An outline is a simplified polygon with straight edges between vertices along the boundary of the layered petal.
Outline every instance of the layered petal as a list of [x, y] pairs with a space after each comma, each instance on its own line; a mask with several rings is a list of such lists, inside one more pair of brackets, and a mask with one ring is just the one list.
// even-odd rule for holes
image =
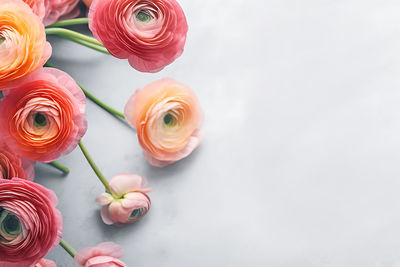
[[51, 68], [43, 68], [34, 73], [17, 81], [8, 84], [8, 90], [4, 90], [4, 96], [0, 101], [0, 134], [11, 150], [17, 154], [32, 160], [44, 162], [49, 162], [54, 160], [64, 154], [71, 152], [76, 146], [81, 138], [85, 134], [87, 127], [87, 122], [85, 116], [85, 109], [86, 99], [81, 89], [69, 75], [59, 70]]
[[179, 160], [189, 155], [200, 143], [203, 137], [203, 132], [199, 129], [203, 119], [203, 114], [196, 96], [192, 90], [188, 87], [171, 79], [163, 79], [152, 83], [141, 90], [137, 90], [129, 100], [125, 107], [125, 116], [130, 125], [136, 129], [138, 136], [139, 142], [143, 149], [145, 157], [152, 166], [163, 167]]
[[137, 175], [125, 174], [119, 174], [111, 179], [109, 185], [111, 192], [109, 193], [104, 193], [97, 198], [97, 201], [102, 205], [101, 214], [104, 223], [109, 225], [114, 224], [118, 225], [135, 222], [146, 215], [151, 205], [151, 201], [146, 193], [152, 190], [149, 188], [145, 188], [146, 183], [146, 179]]
[[132, 67], [143, 72], [158, 72], [181, 55], [184, 49], [188, 27], [185, 15], [179, 4], [174, 0], [95, 0], [91, 2], [87, 1], [90, 5], [89, 18], [89, 26], [96, 39], [103, 43], [112, 55], [118, 58], [127, 59]]
[[45, 0], [23, 0], [24, 2], [30, 6], [34, 14], [36, 14], [42, 21], [44, 17], [46, 12], [45, 9]]
[[95, 247], [89, 247], [84, 249], [76, 254], [74, 258], [75, 263], [81, 266], [90, 267], [98, 267], [102, 266], [113, 267], [126, 267], [127, 265], [120, 260], [119, 260], [123, 255], [122, 247], [114, 243], [110, 242], [102, 243]]
[[62, 222], [61, 213], [56, 209], [57, 199], [54, 192], [38, 184], [18, 178], [10, 180], [0, 180], [0, 266], [30, 266], [39, 262], [47, 254], [49, 250], [58, 245], [62, 237]]
[[51, 55], [52, 50], [50, 45], [46, 40], [46, 36], [43, 24], [38, 16], [34, 14], [30, 7], [25, 3], [20, 0], [0, 0], [0, 90], [5, 89], [5, 85], [9, 82], [23, 77], [35, 71], [44, 65]]
[[3, 140], [0, 140], [0, 179], [11, 179], [16, 177], [23, 179], [27, 179], [32, 181], [34, 177], [34, 161], [29, 160], [18, 156], [10, 152]]

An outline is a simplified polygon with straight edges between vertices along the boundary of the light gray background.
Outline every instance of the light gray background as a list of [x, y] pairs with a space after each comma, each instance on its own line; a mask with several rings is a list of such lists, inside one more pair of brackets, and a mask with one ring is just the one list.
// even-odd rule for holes
[[[134, 131], [89, 101], [87, 107], [88, 131], [83, 140], [101, 169], [108, 178], [120, 172], [136, 173], [147, 177], [154, 192], [150, 194], [153, 204], [149, 214], [139, 222], [121, 228], [105, 226], [101, 221], [95, 198], [104, 190], [78, 149], [60, 160], [71, 168], [71, 174], [65, 177], [46, 165], [37, 165], [37, 181], [54, 190], [58, 194], [64, 221], [64, 238], [77, 250], [105, 241], [113, 241], [123, 245], [126, 255], [123, 259], [129, 266], [142, 267], [267, 266], [400, 267], [400, 165], [400, 2], [396, 0], [209, 0], [203, 1], [181, 0], [190, 26], [185, 53], [176, 62], [158, 74], [143, 74], [132, 69], [126, 61], [104, 55], [64, 40], [51, 38], [54, 50], [53, 61], [102, 99], [121, 110], [134, 90], [162, 77], [171, 77], [192, 87], [198, 95], [205, 113], [204, 131], [206, 135], [203, 143], [189, 158], [163, 169], [152, 168], [144, 159]], [[55, 248], [47, 257], [57, 261], [58, 266], [74, 266], [71, 258], [61, 248]]]

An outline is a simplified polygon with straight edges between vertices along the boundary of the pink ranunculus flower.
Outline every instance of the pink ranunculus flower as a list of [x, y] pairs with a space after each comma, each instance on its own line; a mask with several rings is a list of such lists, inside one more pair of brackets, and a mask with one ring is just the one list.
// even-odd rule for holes
[[119, 174], [111, 179], [109, 183], [110, 193], [104, 193], [97, 198], [97, 200], [102, 206], [101, 215], [104, 223], [109, 225], [114, 224], [119, 225], [134, 222], [145, 216], [150, 208], [151, 204], [150, 198], [145, 194], [152, 190], [149, 188], [144, 188], [147, 182], [145, 178], [137, 175], [127, 174]]
[[34, 13], [40, 17], [46, 26], [50, 25], [60, 20], [72, 18], [76, 17], [80, 14], [80, 10], [78, 4], [80, 0], [24, 0], [24, 2], [28, 4], [31, 8]]
[[60, 20], [68, 19], [76, 17], [80, 14], [80, 10], [78, 5], [79, 1], [80, 0], [44, 0], [45, 8], [45, 13], [43, 21], [46, 26], [50, 25]]
[[31, 266], [38, 262], [53, 248], [58, 245], [62, 237], [62, 219], [61, 214], [56, 208], [57, 202], [57, 198], [53, 191], [33, 182], [17, 178], [10, 180], [0, 180], [0, 266], [15, 267]]
[[57, 267], [56, 263], [53, 261], [45, 259], [41, 259], [40, 261], [33, 266], [31, 267]]
[[19, 157], [10, 152], [5, 143], [0, 139], [0, 179], [11, 179], [15, 177], [23, 179], [27, 179], [32, 181], [34, 177], [34, 161]]
[[85, 134], [87, 127], [87, 122], [85, 116], [86, 97], [75, 81], [66, 73], [56, 69], [50, 68], [42, 68], [36, 72], [14, 82], [8, 84], [8, 90], [3, 91], [4, 96], [0, 101], [0, 135], [12, 151], [21, 156], [35, 161], [46, 162], [50, 162], [56, 159], [62, 155], [71, 152], [77, 145], [81, 138]]
[[78, 265], [86, 267], [128, 267], [125, 263], [119, 260], [123, 255], [122, 247], [114, 243], [110, 242], [102, 243], [95, 247], [89, 247], [82, 250], [75, 255], [74, 260]]
[[113, 56], [122, 59], [128, 59], [131, 66], [139, 71], [146, 72], [158, 72], [181, 55], [184, 49], [188, 27], [184, 12], [176, 0], [95, 0], [90, 4], [89, 19], [89, 26], [95, 38], [101, 42]]
[[193, 91], [188, 87], [171, 79], [162, 79], [148, 85], [141, 90], [137, 90], [129, 100], [125, 107], [125, 116], [130, 125], [136, 129], [139, 142], [143, 149], [145, 157], [152, 166], [163, 167], [179, 160], [189, 155], [201, 142], [203, 134], [200, 128], [203, 116], [197, 97]]

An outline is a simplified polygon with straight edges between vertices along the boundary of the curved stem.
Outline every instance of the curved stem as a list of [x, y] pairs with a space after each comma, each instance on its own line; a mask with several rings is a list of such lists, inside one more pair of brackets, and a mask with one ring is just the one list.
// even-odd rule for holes
[[94, 38], [68, 29], [60, 28], [48, 28], [46, 29], [45, 30], [46, 34], [51, 35], [56, 35], [60, 37], [68, 39], [69, 38], [74, 38], [83, 40], [87, 42], [92, 43], [101, 46], [103, 45]]
[[84, 18], [78, 18], [65, 20], [59, 21], [46, 27], [46, 28], [57, 27], [62, 27], [75, 25], [84, 24], [88, 24], [88, 18], [86, 17]]
[[[125, 118], [124, 114], [113, 108], [109, 106], [100, 100], [93, 94], [89, 91], [85, 89], [82, 85], [77, 82], [77, 83], [80, 87], [86, 96], [87, 97], [92, 101], [102, 108], [104, 109], [113, 115], [117, 116], [123, 119], [125, 119]], [[48, 62], [46, 62], [44, 66], [49, 67], [56, 68], [54, 65]]]
[[67, 243], [66, 241], [62, 240], [61, 240], [59, 244], [62, 248], [64, 248], [65, 251], [73, 257], [71, 258], [74, 258], [77, 252], [68, 244]]
[[55, 35], [61, 38], [67, 39], [95, 50], [106, 54], [109, 54], [108, 50], [99, 42], [96, 39], [74, 31], [62, 28], [46, 28], [45, 31], [47, 35]]
[[80, 87], [86, 96], [95, 103], [99, 106], [104, 109], [110, 113], [123, 119], [125, 119], [125, 118], [124, 114], [109, 106], [100, 100], [90, 92], [84, 88], [81, 84], [77, 83]]
[[50, 165], [61, 171], [66, 174], [68, 174], [70, 172], [68, 167], [67, 167], [56, 161], [52, 161], [54, 162], [47, 163]]
[[109, 184], [107, 180], [101, 172], [93, 160], [85, 146], [83, 144], [81, 140], [79, 143], [79, 146], [81, 150], [88, 162], [99, 179], [103, 184], [105, 186], [106, 192], [110, 192]]

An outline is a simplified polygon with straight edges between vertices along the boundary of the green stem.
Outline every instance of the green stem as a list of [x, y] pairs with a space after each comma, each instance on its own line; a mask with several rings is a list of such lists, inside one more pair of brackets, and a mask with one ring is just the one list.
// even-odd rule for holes
[[56, 161], [52, 161], [54, 162], [47, 163], [50, 165], [61, 171], [66, 174], [67, 174], [69, 173], [69, 169], [65, 166]]
[[55, 35], [61, 38], [67, 39], [95, 50], [106, 54], [109, 54], [108, 50], [99, 42], [96, 39], [74, 31], [62, 28], [46, 28], [45, 31], [47, 35]]
[[88, 24], [88, 18], [86, 17], [84, 18], [78, 18], [66, 20], [59, 21], [46, 27], [46, 28], [55, 27], [62, 27], [75, 25], [84, 24]]
[[79, 143], [79, 146], [81, 150], [88, 162], [99, 179], [103, 184], [105, 186], [106, 192], [111, 192], [109, 186], [109, 184], [107, 180], [101, 172], [93, 160], [85, 146], [83, 144], [81, 140]]
[[[77, 83], [80, 87], [86, 96], [95, 103], [99, 106], [104, 109], [110, 113], [123, 119], [125, 119], [125, 118], [124, 114], [109, 106], [100, 100], [93, 94], [87, 90], [80, 84], [77, 81]], [[54, 65], [48, 62], [46, 62], [44, 66], [49, 67], [56, 68]]]
[[74, 258], [77, 252], [69, 245], [68, 245], [66, 241], [62, 240], [61, 240], [59, 244], [62, 248], [64, 248], [65, 251], [73, 257], [71, 258]]
[[77, 83], [80, 87], [86, 96], [95, 103], [99, 106], [104, 109], [110, 113], [123, 119], [125, 119], [125, 118], [124, 114], [109, 106], [100, 100], [90, 92], [84, 88], [81, 84]]

